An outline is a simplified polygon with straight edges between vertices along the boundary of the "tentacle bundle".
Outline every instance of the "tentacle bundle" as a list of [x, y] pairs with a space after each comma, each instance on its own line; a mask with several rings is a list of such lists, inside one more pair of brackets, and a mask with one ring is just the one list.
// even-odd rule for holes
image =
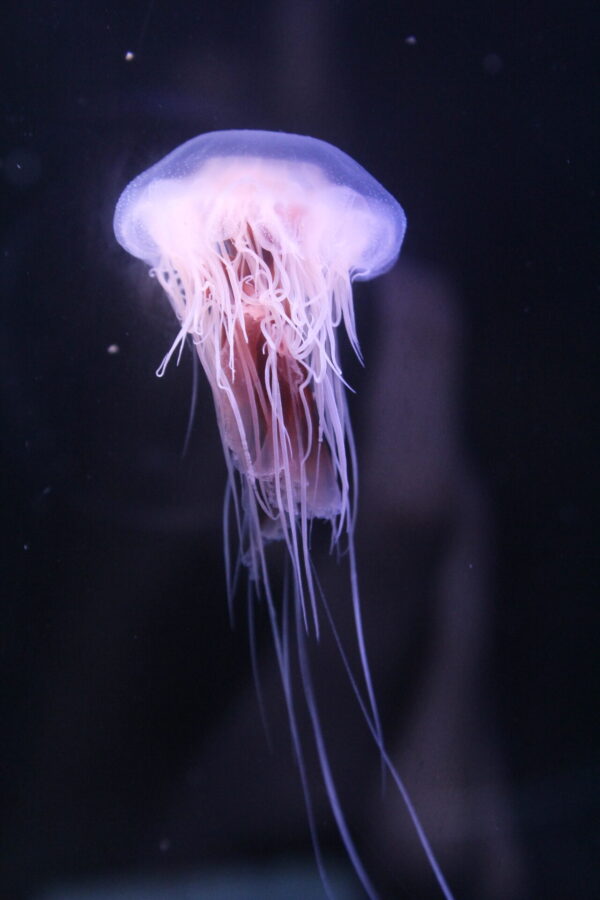
[[264, 587], [264, 541], [283, 538], [288, 549], [307, 625], [307, 592], [317, 631], [316, 604], [308, 548], [309, 523], [314, 517], [331, 521], [334, 544], [350, 526], [352, 516], [348, 453], [349, 424], [337, 347], [336, 329], [343, 324], [351, 344], [359, 354], [352, 303], [351, 272], [371, 239], [377, 220], [365, 197], [346, 186], [332, 184], [316, 164], [297, 162], [291, 178], [289, 161], [231, 156], [212, 158], [198, 172], [180, 179], [158, 179], [149, 186], [144, 203], [145, 229], [160, 253], [153, 268], [181, 324], [179, 333], [158, 371], [162, 374], [172, 356], [180, 353], [187, 337], [191, 337], [212, 389], [223, 445], [228, 459], [239, 533], [241, 558], [257, 588]]
[[[240, 564], [249, 571], [250, 623], [252, 633], [252, 601], [259, 596], [266, 601], [316, 858], [326, 891], [330, 894], [319, 843], [290, 670], [291, 632], [295, 633], [296, 657], [323, 782], [341, 839], [368, 897], [377, 896], [355, 846], [338, 797], [323, 736], [309, 662], [307, 632], [319, 633], [317, 607], [324, 609], [354, 691], [385, 768], [391, 771], [444, 896], [452, 897], [404, 787], [385, 749], [364, 642], [353, 538], [355, 454], [338, 354], [337, 331], [343, 327], [355, 352], [360, 356], [353, 311], [351, 281], [374, 277], [394, 265], [405, 231], [405, 216], [395, 199], [352, 159], [331, 145], [308, 137], [256, 131], [208, 133], [185, 143], [133, 181], [119, 199], [114, 218], [115, 236], [126, 250], [147, 262], [167, 294], [181, 327], [157, 374], [162, 375], [174, 354], [179, 359], [187, 339], [191, 339], [210, 383], [229, 474], [225, 505], [225, 551], [230, 605]], [[354, 676], [311, 562], [309, 543], [310, 522], [317, 517], [330, 522], [333, 546], [344, 536], [348, 559], [350, 595], [364, 689]], [[264, 545], [275, 538], [284, 542], [292, 571], [278, 603], [270, 585]], [[235, 560], [229, 548], [230, 516], [237, 525], [239, 552]]]

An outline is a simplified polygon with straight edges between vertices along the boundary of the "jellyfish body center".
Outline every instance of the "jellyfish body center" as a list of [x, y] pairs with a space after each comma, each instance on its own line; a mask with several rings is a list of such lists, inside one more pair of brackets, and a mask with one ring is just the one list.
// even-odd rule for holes
[[248, 482], [265, 536], [280, 536], [290, 529], [293, 517], [339, 520], [349, 513], [346, 449], [346, 416], [335, 329], [343, 322], [353, 345], [357, 348], [349, 270], [352, 257], [358, 252], [367, 210], [356, 211], [353, 219], [336, 218], [331, 211], [331, 191], [337, 194], [337, 210], [347, 211], [358, 202], [347, 189], [331, 186], [314, 166], [305, 166], [302, 185], [286, 179], [284, 163], [229, 158], [215, 161], [189, 180], [178, 180], [176, 190], [159, 182], [155, 190], [170, 196], [168, 216], [164, 211], [146, 227], [163, 252], [155, 270], [180, 321], [181, 328], [166, 360], [191, 336], [212, 388], [223, 442], [235, 466]]

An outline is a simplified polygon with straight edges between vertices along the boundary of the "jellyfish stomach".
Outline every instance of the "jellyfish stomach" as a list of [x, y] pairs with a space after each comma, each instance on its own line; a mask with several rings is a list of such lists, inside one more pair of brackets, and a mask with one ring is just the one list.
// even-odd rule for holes
[[244, 317], [244, 326], [236, 325], [231, 353], [228, 341], [222, 336], [214, 367], [206, 357], [206, 347], [199, 345], [201, 360], [211, 383], [221, 435], [235, 467], [251, 487], [261, 512], [261, 520], [266, 537], [277, 537], [284, 519], [288, 526], [295, 517], [333, 519], [341, 513], [343, 506], [342, 491], [332, 448], [324, 435], [313, 382], [305, 365], [295, 358], [285, 340], [270, 342], [264, 338], [265, 319], [250, 313]]

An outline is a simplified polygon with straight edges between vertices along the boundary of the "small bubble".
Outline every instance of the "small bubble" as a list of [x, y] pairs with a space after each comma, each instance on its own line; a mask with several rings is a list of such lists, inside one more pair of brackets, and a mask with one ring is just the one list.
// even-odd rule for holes
[[127, 51], [126, 52], [124, 56], [125, 61], [129, 62], [134, 60], [135, 59], [135, 55], [131, 50]]
[[417, 44], [417, 40], [416, 36], [412, 35], [408, 35], [404, 40], [405, 44], [412, 46], [416, 45]]
[[171, 841], [166, 838], [164, 838], [160, 840], [159, 844], [159, 848], [161, 852], [166, 852], [170, 849], [171, 845]]
[[30, 545], [27, 543], [26, 543], [23, 545], [23, 549], [26, 551], [28, 551], [30, 549]]
[[31, 150], [22, 148], [15, 148], [7, 153], [2, 162], [2, 170], [7, 181], [17, 187], [28, 187], [34, 184], [39, 180], [41, 173], [41, 163], [40, 158], [37, 153]]
[[114, 344], [110, 344], [107, 348], [107, 353], [110, 355], [114, 355], [119, 353], [120, 349], [119, 345], [112, 343]]

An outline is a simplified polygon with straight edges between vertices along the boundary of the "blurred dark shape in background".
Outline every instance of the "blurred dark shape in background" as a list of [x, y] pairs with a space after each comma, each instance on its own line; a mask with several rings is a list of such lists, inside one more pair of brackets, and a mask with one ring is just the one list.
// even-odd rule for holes
[[[357, 287], [356, 306], [366, 368], [344, 357], [362, 471], [357, 540], [368, 646], [390, 748], [460, 898], [595, 897], [600, 891], [595, 860], [600, 796], [593, 714], [597, 690], [592, 563], [596, 553], [591, 520], [595, 458], [590, 441], [596, 289], [592, 279], [594, 168], [589, 111], [592, 85], [587, 15], [592, 6], [528, 8], [310, 2], [192, 5], [153, 3], [11, 3], [1, 41], [6, 66], [2, 150], [2, 466], [5, 476], [2, 588], [3, 780], [0, 896], [29, 898], [67, 882], [157, 876], [173, 887], [189, 868], [257, 862], [274, 870], [285, 856], [311, 857], [307, 824], [286, 730], [266, 623], [259, 621], [261, 668], [274, 752], [269, 752], [251, 679], [243, 606], [234, 632], [227, 623], [220, 525], [225, 472], [209, 391], [201, 381], [189, 453], [181, 459], [192, 383], [191, 353], [161, 381], [153, 375], [177, 328], [156, 283], [114, 243], [111, 222], [115, 200], [129, 179], [185, 139], [218, 128], [266, 128], [308, 133], [343, 147], [399, 198], [410, 224], [400, 266], [382, 281]], [[407, 818], [390, 786], [381, 795], [378, 760], [352, 699], [330, 638], [315, 649], [321, 709], [341, 794], [363, 855], [384, 897], [438, 897]], [[344, 578], [317, 535], [314, 550], [343, 635], [350, 635]], [[324, 847], [335, 861], [341, 851], [315, 774], [315, 798]]]

